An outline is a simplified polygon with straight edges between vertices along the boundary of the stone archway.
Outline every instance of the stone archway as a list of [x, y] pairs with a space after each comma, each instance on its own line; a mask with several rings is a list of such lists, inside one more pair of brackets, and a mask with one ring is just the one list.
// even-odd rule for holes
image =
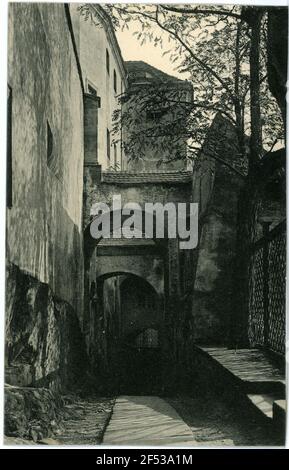
[[[164, 389], [171, 389], [177, 381], [178, 372], [180, 368], [178, 364], [184, 354], [184, 344], [180, 331], [185, 328], [185, 316], [181, 304], [180, 268], [179, 259], [179, 238], [167, 238], [168, 219], [164, 220], [165, 238], [161, 239], [153, 238], [142, 240], [142, 246], [135, 244], [132, 239], [120, 239], [121, 244], [117, 245], [116, 240], [112, 237], [108, 238], [111, 242], [105, 246], [101, 246], [104, 238], [94, 239], [90, 232], [90, 224], [94, 222], [92, 217], [84, 232], [85, 272], [85, 301], [83, 330], [85, 335], [88, 353], [95, 371], [102, 367], [101, 381], [105, 383], [106, 379], [103, 375], [110, 374], [110, 364], [114, 363], [118, 364], [118, 358], [116, 354], [110, 358], [108, 353], [111, 349], [107, 343], [106, 339], [112, 336], [105, 333], [103, 338], [96, 343], [94, 339], [96, 331], [106, 330], [101, 322], [94, 325], [95, 310], [100, 310], [99, 299], [90, 298], [90, 287], [96, 279], [104, 275], [109, 279], [112, 272], [115, 278], [121, 273], [136, 275], [148, 282], [162, 298], [163, 306], [163, 317], [161, 330], [162, 344], [161, 352], [162, 360], [162, 373], [163, 380], [162, 384]], [[108, 212], [110, 218], [113, 218], [113, 212]], [[96, 344], [99, 351], [94, 351]], [[97, 357], [97, 362], [93, 359]]]
[[[167, 239], [163, 239], [147, 238], [142, 242], [142, 246], [135, 246], [132, 239], [121, 239], [124, 243], [118, 249], [123, 250], [115, 255], [115, 248], [112, 243], [117, 241], [112, 238], [113, 219], [116, 213], [112, 211], [108, 213], [108, 217], [111, 221], [111, 239], [97, 238], [96, 240], [91, 234], [90, 228], [94, 221], [96, 216], [92, 217], [84, 232], [84, 303], [83, 330], [87, 339], [90, 334], [90, 307], [89, 303], [91, 288], [96, 279], [111, 274], [126, 273], [135, 275], [143, 278], [153, 286], [161, 296], [164, 292], [164, 262], [167, 252]], [[106, 247], [106, 254], [100, 257], [100, 244], [106, 240], [111, 240], [111, 246]], [[155, 215], [152, 220], [155, 226]], [[145, 214], [142, 210], [142, 218]], [[102, 245], [102, 251], [105, 249]]]
[[[93, 285], [91, 303], [90, 329], [89, 333], [88, 344], [91, 366], [91, 372], [97, 382], [102, 383], [104, 388], [113, 392], [126, 393], [156, 393], [161, 381], [161, 363], [164, 313], [163, 298], [147, 280], [137, 275], [126, 272], [110, 272], [97, 277], [95, 285]], [[157, 376], [157, 380], [151, 379]]]

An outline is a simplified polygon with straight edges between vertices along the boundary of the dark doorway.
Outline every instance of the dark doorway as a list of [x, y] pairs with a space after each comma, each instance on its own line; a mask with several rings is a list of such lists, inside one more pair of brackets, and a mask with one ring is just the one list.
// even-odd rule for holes
[[145, 281], [135, 276], [130, 276], [121, 283], [121, 314], [122, 322], [121, 355], [121, 369], [120, 392], [123, 393], [141, 395], [151, 395], [160, 393], [161, 361], [161, 345], [159, 332], [160, 320], [160, 308], [158, 296], [154, 289]]
[[[160, 334], [163, 314], [161, 301], [155, 289], [144, 279], [136, 275], [124, 273], [118, 273], [113, 275], [108, 275], [96, 279], [96, 285], [91, 284], [90, 325], [91, 362], [93, 366], [93, 373], [97, 378], [101, 377], [102, 381], [108, 389], [116, 393], [142, 395], [154, 395], [159, 393], [161, 386], [161, 377], [162, 373], [161, 364], [162, 343]], [[97, 309], [91, 308], [96, 296]]]

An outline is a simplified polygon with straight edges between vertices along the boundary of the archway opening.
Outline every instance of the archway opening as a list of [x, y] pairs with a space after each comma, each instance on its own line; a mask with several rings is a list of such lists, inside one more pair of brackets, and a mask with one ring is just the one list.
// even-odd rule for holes
[[163, 313], [162, 300], [151, 284], [144, 279], [133, 274], [123, 273], [112, 273], [97, 278], [92, 290], [89, 347], [89, 354], [91, 358], [92, 372], [96, 380], [104, 384], [104, 388], [116, 393], [129, 394], [153, 394], [159, 392], [160, 386], [162, 339], [161, 329]]

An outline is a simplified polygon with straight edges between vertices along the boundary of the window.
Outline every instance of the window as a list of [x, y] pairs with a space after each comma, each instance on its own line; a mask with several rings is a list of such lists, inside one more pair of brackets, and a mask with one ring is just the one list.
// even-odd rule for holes
[[110, 74], [110, 59], [108, 50], [106, 48], [106, 67], [108, 75]]
[[6, 188], [7, 196], [6, 203], [8, 208], [12, 208], [12, 89], [8, 84], [7, 107], [7, 160], [6, 179], [7, 177]]
[[114, 85], [114, 90], [116, 94], [117, 92], [117, 77], [115, 69], [114, 71], [113, 77]]
[[47, 120], [47, 164], [50, 168], [52, 166], [53, 158], [53, 135], [50, 126], [49, 122]]
[[95, 88], [92, 85], [88, 84], [87, 87], [88, 93], [96, 97], [97, 96], [97, 92]]
[[107, 157], [109, 161], [110, 159], [110, 146], [111, 148], [110, 139], [110, 132], [107, 128]]
[[155, 349], [159, 347], [159, 343], [158, 330], [152, 328], [148, 328], [140, 333], [136, 338], [135, 341], [135, 346], [140, 349], [142, 348]]
[[147, 110], [146, 113], [146, 119], [149, 121], [154, 120], [158, 120], [164, 116], [168, 111], [169, 108], [162, 108], [160, 109], [155, 109]]

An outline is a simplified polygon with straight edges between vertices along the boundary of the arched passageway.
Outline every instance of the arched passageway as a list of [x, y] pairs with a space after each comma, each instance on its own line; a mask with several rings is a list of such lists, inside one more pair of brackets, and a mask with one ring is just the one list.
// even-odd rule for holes
[[[155, 234], [156, 220], [153, 216], [153, 234], [141, 231], [145, 238], [115, 238], [112, 233], [114, 212], [110, 211], [107, 216], [110, 222], [110, 237], [94, 238], [95, 233], [90, 230], [95, 220], [93, 213], [84, 233], [85, 272], [84, 279], [84, 305], [83, 328], [92, 375], [96, 378], [101, 390], [108, 385], [112, 391], [135, 393], [156, 393], [160, 378], [161, 390], [172, 390], [179, 384], [185, 350], [184, 336], [187, 332], [185, 302], [189, 309], [190, 300], [188, 294], [184, 301], [180, 298], [184, 293], [184, 282], [181, 283], [180, 249], [178, 237], [174, 238], [168, 237], [168, 216], [164, 214], [164, 238], [158, 238]], [[123, 306], [125, 295], [121, 296], [121, 283], [131, 275], [136, 276], [132, 279], [141, 279], [142, 287], [135, 281], [134, 287], [128, 286], [128, 293], [126, 297], [131, 305], [137, 290], [141, 292], [141, 298], [134, 310], [139, 312], [138, 318], [142, 318], [142, 309], [144, 296], [147, 291], [144, 286], [148, 286], [151, 290], [147, 297], [161, 299], [146, 310], [145, 319], [149, 311], [161, 313], [161, 319], [158, 330], [152, 325], [142, 326], [134, 333], [148, 335], [147, 330], [156, 329], [159, 340], [159, 346], [155, 348], [142, 347], [136, 348], [130, 340], [125, 342], [121, 332], [123, 324], [124, 312], [129, 312], [129, 308]], [[136, 377], [136, 370], [146, 372]], [[141, 209], [142, 220], [145, 215], [145, 210]], [[186, 253], [188, 259], [191, 253]], [[135, 380], [130, 379], [133, 375]]]
[[158, 393], [160, 389], [162, 368], [161, 367], [162, 340], [163, 299], [145, 279], [135, 275], [120, 272], [103, 275], [98, 277], [91, 293], [91, 308], [89, 350], [92, 366], [91, 372], [102, 384], [104, 389], [109, 389], [114, 392], [122, 393], [147, 394]]
[[120, 289], [122, 324], [121, 346], [122, 362], [121, 371], [120, 392], [140, 395], [143, 394], [154, 394], [160, 392], [161, 376], [162, 371], [161, 364], [161, 353], [162, 349], [161, 330], [162, 311], [159, 298], [154, 289], [140, 278], [133, 276], [128, 276], [121, 284]]

